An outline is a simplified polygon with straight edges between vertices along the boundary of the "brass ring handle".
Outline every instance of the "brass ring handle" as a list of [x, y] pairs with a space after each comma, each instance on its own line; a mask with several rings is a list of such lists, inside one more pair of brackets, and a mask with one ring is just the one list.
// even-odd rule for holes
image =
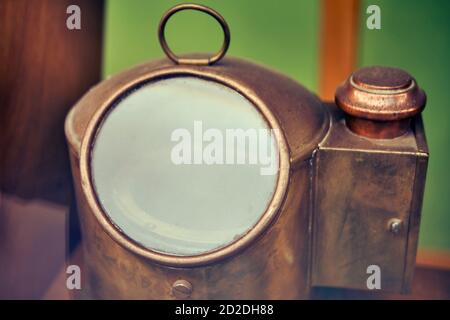
[[[230, 41], [230, 31], [228, 25], [223, 17], [216, 11], [208, 7], [202, 5], [190, 3], [186, 3], [177, 5], [168, 10], [163, 16], [159, 24], [158, 31], [158, 35], [161, 46], [167, 57], [177, 64], [202, 65], [212, 65], [221, 59], [226, 53], [229, 47]], [[165, 38], [165, 33], [164, 33], [166, 24], [170, 17], [177, 12], [188, 9], [200, 11], [208, 14], [214, 18], [221, 25], [224, 35], [224, 41], [220, 50], [212, 56], [208, 58], [181, 58], [174, 54], [169, 47]]]

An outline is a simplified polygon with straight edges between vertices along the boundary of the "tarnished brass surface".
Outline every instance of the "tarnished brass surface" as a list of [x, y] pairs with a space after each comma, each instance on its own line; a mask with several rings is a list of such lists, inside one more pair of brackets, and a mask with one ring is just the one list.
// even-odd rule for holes
[[405, 133], [410, 129], [411, 125], [411, 119], [408, 118], [395, 121], [384, 121], [370, 120], [351, 116], [347, 115], [345, 120], [347, 125], [350, 130], [359, 135], [371, 138], [384, 139], [391, 139], [401, 135]]
[[[346, 127], [343, 113], [335, 107], [330, 105], [333, 112], [332, 128], [326, 139], [319, 144], [319, 149], [314, 158], [316, 172], [314, 185], [315, 201], [313, 234], [314, 238], [312, 285], [363, 289], [367, 289], [367, 268], [371, 265], [379, 266], [381, 271], [381, 289], [391, 291], [408, 291], [411, 283], [418, 238], [418, 229], [428, 153], [423, 135], [420, 116], [414, 118], [414, 128], [401, 137], [385, 140], [364, 138], [353, 133]], [[393, 233], [389, 225], [393, 219], [401, 220], [401, 228]]]

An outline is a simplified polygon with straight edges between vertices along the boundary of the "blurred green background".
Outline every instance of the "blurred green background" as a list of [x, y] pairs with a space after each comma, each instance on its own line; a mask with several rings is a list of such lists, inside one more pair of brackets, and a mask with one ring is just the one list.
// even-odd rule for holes
[[[448, 79], [450, 75], [450, 0], [427, 1], [423, 0], [361, 0], [358, 66], [373, 65], [389, 65], [407, 69], [416, 79], [428, 94], [428, 104], [423, 114], [431, 154], [430, 158], [420, 237], [420, 246], [435, 249], [450, 249], [450, 172], [448, 168], [450, 161], [450, 108], [450, 91]], [[293, 77], [312, 91], [317, 92], [318, 84], [320, 1], [310, 0], [203, 0], [199, 2], [208, 5], [219, 11], [226, 18], [231, 30], [231, 44], [228, 54], [252, 60], [273, 68]], [[107, 0], [106, 10], [103, 77], [119, 72], [133, 65], [163, 56], [156, 34], [159, 19], [166, 10], [181, 1], [162, 0], [144, 1]], [[219, 48], [223, 37], [220, 28], [213, 19], [197, 12], [185, 11], [178, 14], [168, 22], [166, 33], [169, 44], [174, 52], [212, 52]], [[367, 30], [366, 25], [366, 7], [375, 3], [381, 7], [381, 30]]]

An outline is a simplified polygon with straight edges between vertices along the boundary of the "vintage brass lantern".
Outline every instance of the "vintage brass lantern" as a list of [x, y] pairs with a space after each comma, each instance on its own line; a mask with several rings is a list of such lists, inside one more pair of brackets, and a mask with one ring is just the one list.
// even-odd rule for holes
[[[143, 299], [301, 299], [310, 297], [311, 288], [318, 286], [345, 288], [367, 289], [368, 266], [378, 266], [381, 273], [381, 290], [408, 292], [412, 283], [428, 155], [428, 151], [420, 113], [424, 108], [426, 97], [414, 78], [402, 70], [385, 67], [362, 68], [336, 90], [336, 103], [324, 103], [313, 94], [286, 76], [241, 59], [224, 57], [230, 41], [229, 29], [221, 15], [210, 8], [193, 4], [182, 4], [169, 10], [160, 22], [159, 39], [168, 58], [139, 65], [106, 80], [91, 89], [73, 108], [65, 121], [83, 238], [85, 268], [89, 293], [92, 298]], [[276, 175], [260, 175], [257, 165], [176, 165], [169, 161], [172, 147], [171, 132], [177, 128], [190, 128], [198, 120], [205, 128], [273, 129], [276, 149]], [[164, 25], [175, 12], [187, 9], [200, 10], [214, 17], [221, 25], [225, 35], [224, 45], [216, 56], [196, 55], [180, 58], [169, 49], [164, 37]]]

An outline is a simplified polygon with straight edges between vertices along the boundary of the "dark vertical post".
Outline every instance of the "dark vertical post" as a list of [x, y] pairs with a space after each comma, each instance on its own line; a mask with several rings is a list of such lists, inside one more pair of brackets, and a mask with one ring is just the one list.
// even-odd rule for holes
[[[62, 1], [42, 0], [36, 1], [14, 0], [5, 0], [0, 2], [0, 163], [1, 172], [0, 181], [1, 192], [25, 198], [41, 198], [61, 204], [69, 204], [71, 191], [70, 170], [64, 135], [64, 119], [71, 106], [94, 84], [100, 80], [101, 64], [103, 1], [80, 0], [74, 1]], [[66, 26], [66, 21], [70, 14], [66, 13], [67, 7], [73, 4], [78, 5], [81, 11], [81, 30], [69, 30]]]
[[[0, 259], [2, 263], [0, 267], [0, 296], [10, 298], [40, 298], [57, 270], [61, 268], [61, 256], [53, 252], [57, 234], [64, 234], [64, 220], [58, 212], [70, 212], [70, 229], [71, 239], [78, 239], [77, 217], [74, 213], [74, 202], [68, 153], [64, 133], [64, 120], [70, 108], [89, 88], [100, 80], [104, 0], [1, 0], [0, 5], [0, 237]], [[81, 14], [81, 29], [70, 30], [65, 23], [74, 12], [66, 9], [72, 5], [78, 6]]]

